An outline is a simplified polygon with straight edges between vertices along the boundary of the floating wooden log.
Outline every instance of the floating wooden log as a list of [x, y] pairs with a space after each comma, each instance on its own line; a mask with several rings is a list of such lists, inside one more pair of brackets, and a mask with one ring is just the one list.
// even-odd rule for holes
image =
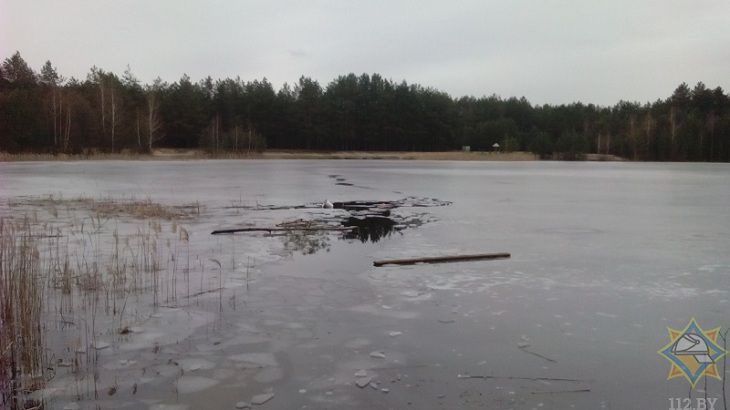
[[213, 235], [222, 234], [230, 234], [240, 232], [279, 232], [302, 231], [349, 231], [355, 228], [353, 227], [341, 227], [272, 227], [269, 228], [261, 227], [237, 228], [231, 229], [216, 230], [210, 233]]
[[396, 202], [380, 201], [350, 201], [346, 202], [334, 202], [332, 207], [336, 209], [355, 210], [353, 211], [362, 210], [368, 210], [374, 208], [387, 209], [391, 209], [397, 207]]
[[458, 255], [445, 256], [402, 259], [382, 260], [373, 262], [374, 266], [378, 267], [386, 265], [410, 265], [420, 263], [435, 263], [458, 262], [462, 261], [485, 260], [511, 258], [511, 253], [490, 253], [488, 254], [480, 254]]

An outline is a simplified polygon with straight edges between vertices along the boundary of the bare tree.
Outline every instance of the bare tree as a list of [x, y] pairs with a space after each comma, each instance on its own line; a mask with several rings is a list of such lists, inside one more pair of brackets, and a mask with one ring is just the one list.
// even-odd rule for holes
[[250, 154], [252, 142], [252, 127], [250, 119], [248, 122], [248, 131], [247, 146], [247, 156], [251, 155]]
[[60, 137], [63, 132], [63, 101], [63, 94], [59, 95], [58, 104], [58, 136]]
[[53, 131], [54, 147], [58, 147], [58, 140], [57, 119], [58, 113], [57, 104], [56, 99], [57, 101], [56, 94], [57, 94], [56, 87], [53, 87], [52, 94], [52, 113], [53, 127]]
[[[142, 116], [140, 108], [140, 102], [136, 98], [138, 92], [142, 92], [143, 89], [135, 75], [133, 74], [129, 65], [128, 64], [121, 78], [120, 83], [121, 89], [129, 91], [133, 95], [135, 110], [135, 124], [138, 150], [142, 150]], [[124, 118], [123, 110], [122, 112], [122, 118]]]
[[100, 107], [101, 113], [102, 135], [106, 136], [106, 131], [105, 108], [105, 91], [104, 93], [105, 88], [103, 82], [103, 77], [100, 76], [99, 80], [100, 96], [101, 103]]
[[114, 152], [115, 150], [115, 140], [116, 118], [116, 103], [115, 99], [114, 86], [110, 86], [111, 98], [111, 151]]
[[148, 151], [152, 154], [153, 143], [161, 139], [162, 135], [161, 131], [162, 125], [158, 112], [159, 108], [159, 104], [156, 87], [154, 86], [148, 88], [147, 99], [148, 116], [147, 120], [148, 142]]
[[712, 161], [714, 160], [714, 153], [715, 131], [718, 120], [717, 114], [714, 111], [709, 113], [706, 120], [707, 128], [709, 132], [708, 136], [710, 140], [710, 145], [709, 160]]
[[644, 125], [646, 136], [646, 142], [648, 146], [652, 145], [654, 138], [654, 131], [656, 128], [656, 121], [653, 116], [649, 108], [647, 108], [647, 112], [644, 119]]
[[140, 128], [141, 130], [140, 123], [140, 112], [139, 108], [137, 108], [136, 113], [136, 130], [138, 147], [141, 151], [142, 144], [141, 146], [141, 133]]
[[632, 160], [636, 160], [637, 156], [638, 138], [636, 130], [636, 120], [635, 115], [631, 114], [629, 117], [629, 137], [631, 142], [632, 152]]
[[234, 130], [234, 152], [237, 152], [238, 150], [238, 136], [239, 126], [237, 125], [235, 125]]
[[215, 145], [215, 152], [217, 153], [219, 149], [220, 142], [220, 114], [216, 114], [215, 119], [214, 137]]
[[71, 124], [71, 109], [70, 105], [67, 104], [67, 112], [64, 137], [63, 138], [63, 151], [67, 153], [69, 145], [70, 140]]
[[675, 143], [677, 131], [677, 108], [675, 105], [671, 105], [669, 113], [670, 131], [670, 147], [672, 160], [675, 155]]
[[52, 65], [50, 61], [46, 61], [41, 70], [40, 80], [50, 88], [51, 111], [53, 134], [53, 143], [54, 147], [57, 147], [59, 142], [60, 123], [62, 115], [58, 100], [59, 88], [62, 85], [64, 78], [58, 74], [56, 68]]
[[251, 128], [248, 128], [247, 137], [247, 156], [250, 155], [252, 139], [252, 132]]

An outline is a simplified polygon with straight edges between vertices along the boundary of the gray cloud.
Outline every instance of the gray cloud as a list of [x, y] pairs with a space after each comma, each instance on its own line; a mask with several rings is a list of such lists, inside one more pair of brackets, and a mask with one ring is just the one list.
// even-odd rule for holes
[[525, 96], [534, 103], [591, 102], [610, 105], [621, 99], [648, 101], [665, 97], [682, 81], [730, 88], [730, 2], [705, 0], [617, 1], [467, 1], [451, 2], [419, 1], [224, 1], [134, 0], [113, 2], [105, 0], [0, 0], [0, 51], [4, 57], [18, 49], [36, 69], [48, 58], [65, 74], [84, 78], [92, 64], [121, 74], [128, 63], [141, 79], [148, 81], [159, 75], [170, 82], [187, 73], [196, 80], [210, 74], [213, 78], [238, 75], [243, 79], [266, 77], [276, 85], [297, 80], [300, 75], [310, 75], [324, 84], [340, 73], [378, 72], [397, 81], [402, 79], [441, 89], [455, 95], [480, 95]]

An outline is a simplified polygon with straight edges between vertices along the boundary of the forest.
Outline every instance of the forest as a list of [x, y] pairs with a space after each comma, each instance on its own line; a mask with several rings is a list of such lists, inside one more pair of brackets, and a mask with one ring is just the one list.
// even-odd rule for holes
[[120, 75], [92, 66], [85, 79], [65, 78], [49, 60], [37, 72], [16, 52], [0, 64], [0, 151], [81, 154], [93, 152], [149, 152], [159, 147], [201, 149], [214, 153], [225, 151], [248, 153], [265, 149], [427, 151], [459, 150], [463, 145], [475, 150], [490, 150], [495, 142], [505, 151], [530, 151], [545, 159], [582, 159], [585, 153], [609, 154], [633, 160], [660, 161], [730, 161], [730, 97], [721, 87], [711, 88], [700, 82], [691, 87], [682, 82], [666, 99], [645, 103], [621, 101], [610, 107], [579, 102], [556, 105], [534, 105], [524, 98], [492, 96], [458, 98], [433, 88], [386, 79], [377, 74], [343, 75], [324, 85], [303, 75], [295, 84], [285, 84], [277, 90], [266, 78], [245, 81], [239, 78], [193, 80], [186, 75], [171, 84], [159, 78], [145, 85], [128, 68]]

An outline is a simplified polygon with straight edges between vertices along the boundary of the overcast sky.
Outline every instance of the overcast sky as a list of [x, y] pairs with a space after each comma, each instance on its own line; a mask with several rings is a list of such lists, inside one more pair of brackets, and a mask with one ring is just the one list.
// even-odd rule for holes
[[158, 77], [175, 82], [184, 72], [196, 80], [211, 74], [212, 78], [240, 76], [243, 80], [266, 77], [277, 87], [306, 74], [325, 84], [339, 74], [373, 72], [398, 81], [404, 79], [443, 90], [454, 96], [477, 95], [526, 96], [532, 103], [563, 103], [577, 100], [610, 105], [621, 99], [645, 102], [667, 97], [682, 80], [692, 85], [698, 81], [730, 91], [730, 0], [669, 0], [555, 1], [551, 0], [455, 1], [310, 1], [55, 0], [0, 0], [0, 54], [4, 59], [17, 50], [36, 70], [49, 58], [62, 74], [84, 78], [92, 64], [121, 74], [128, 64], [143, 82]]

